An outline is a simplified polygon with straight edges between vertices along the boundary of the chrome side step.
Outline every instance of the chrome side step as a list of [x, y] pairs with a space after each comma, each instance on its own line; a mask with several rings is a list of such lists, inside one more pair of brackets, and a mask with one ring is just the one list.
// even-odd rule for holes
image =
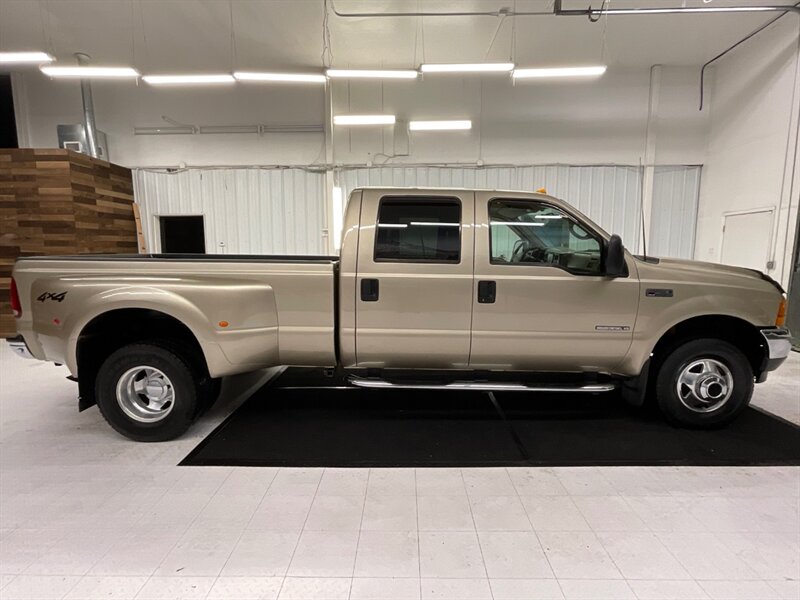
[[395, 383], [381, 379], [350, 376], [347, 381], [352, 385], [357, 387], [375, 389], [434, 389], [480, 391], [516, 391], [539, 392], [569, 392], [596, 393], [613, 391], [617, 386], [613, 383], [571, 385], [567, 384], [530, 384], [482, 381], [484, 382], [453, 382], [444, 384], [415, 382], [416, 383]]

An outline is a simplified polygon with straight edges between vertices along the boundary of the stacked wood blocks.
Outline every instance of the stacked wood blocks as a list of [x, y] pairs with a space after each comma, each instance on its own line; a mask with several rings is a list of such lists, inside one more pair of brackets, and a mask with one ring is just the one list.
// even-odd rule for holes
[[10, 310], [9, 293], [11, 272], [15, 259], [20, 256], [95, 253], [138, 253], [137, 231], [133, 208], [133, 191], [131, 170], [75, 152], [61, 149], [0, 149], [0, 338], [15, 336], [14, 320]]

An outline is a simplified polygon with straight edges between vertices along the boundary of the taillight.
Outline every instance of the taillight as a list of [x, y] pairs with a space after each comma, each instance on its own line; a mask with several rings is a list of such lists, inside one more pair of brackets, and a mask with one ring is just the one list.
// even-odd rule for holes
[[17, 318], [21, 317], [22, 313], [22, 309], [17, 288], [16, 285], [15, 280], [11, 277], [10, 288], [10, 303], [13, 315]]
[[776, 317], [775, 324], [778, 327], [783, 327], [786, 321], [787, 303], [786, 299], [782, 298], [779, 305]]

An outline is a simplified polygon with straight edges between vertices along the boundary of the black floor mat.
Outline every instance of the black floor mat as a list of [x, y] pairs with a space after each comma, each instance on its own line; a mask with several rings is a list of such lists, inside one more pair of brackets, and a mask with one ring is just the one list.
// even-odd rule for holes
[[751, 408], [725, 430], [699, 431], [672, 428], [657, 416], [629, 409], [617, 394], [542, 394], [510, 392], [490, 394], [481, 392], [339, 389], [286, 389], [291, 387], [331, 383], [315, 370], [291, 369], [257, 392], [204, 440], [180, 464], [186, 465], [334, 467], [518, 466], [667, 465], [800, 465], [800, 427]]

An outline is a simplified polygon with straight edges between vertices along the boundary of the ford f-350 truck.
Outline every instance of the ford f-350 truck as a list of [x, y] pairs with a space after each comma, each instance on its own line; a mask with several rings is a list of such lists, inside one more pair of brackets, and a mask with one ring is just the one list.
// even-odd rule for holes
[[335, 369], [354, 386], [601, 393], [621, 386], [624, 398], [636, 406], [651, 398], [671, 423], [691, 427], [717, 427], [732, 421], [749, 403], [754, 385], [785, 360], [792, 344], [784, 324], [785, 293], [770, 277], [754, 270], [699, 262], [632, 256], [622, 243], [565, 202], [544, 194], [462, 189], [363, 188], [352, 192], [346, 209], [340, 256], [96, 255], [20, 258], [12, 274], [12, 304], [20, 337], [12, 342], [21, 354], [65, 364], [79, 383], [80, 408], [96, 405], [114, 429], [134, 440], [157, 441], [180, 436], [217, 394], [219, 377], [275, 366], [315, 366]]

